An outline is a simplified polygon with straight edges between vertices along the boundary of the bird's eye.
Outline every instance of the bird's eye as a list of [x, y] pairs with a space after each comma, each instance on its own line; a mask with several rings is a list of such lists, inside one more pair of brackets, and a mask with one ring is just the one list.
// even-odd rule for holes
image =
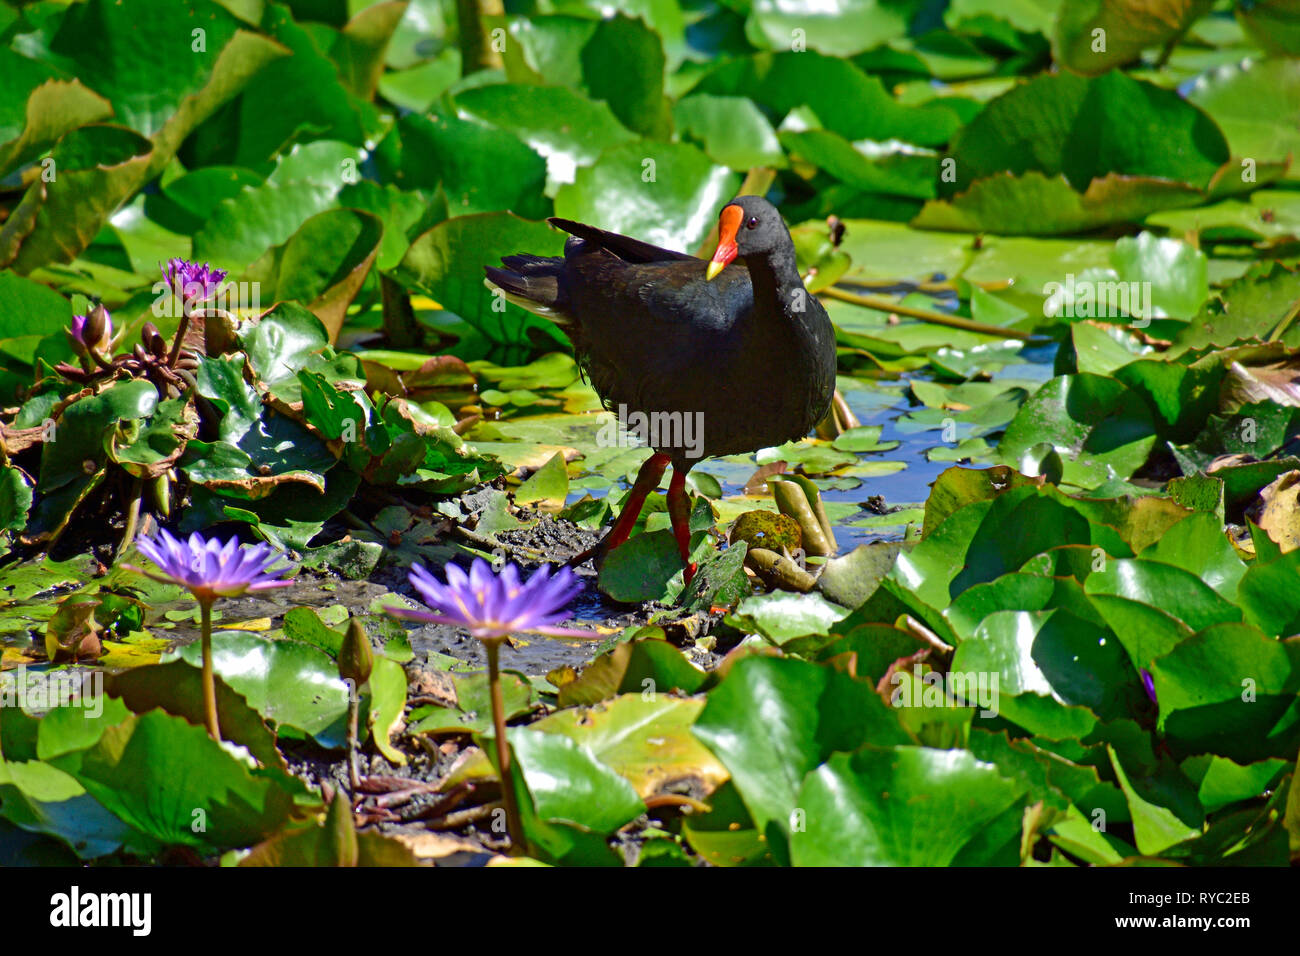
[[748, 221], [746, 225], [748, 229], [754, 229], [758, 225], [758, 221], [757, 217], [751, 217]]

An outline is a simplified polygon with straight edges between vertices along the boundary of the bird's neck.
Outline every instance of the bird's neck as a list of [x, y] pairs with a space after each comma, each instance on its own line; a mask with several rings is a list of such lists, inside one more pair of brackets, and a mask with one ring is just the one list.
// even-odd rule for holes
[[789, 249], [778, 250], [769, 254], [744, 259], [752, 284], [755, 307], [765, 315], [786, 315], [803, 311], [806, 304], [807, 293], [797, 268], [794, 250], [792, 245]]

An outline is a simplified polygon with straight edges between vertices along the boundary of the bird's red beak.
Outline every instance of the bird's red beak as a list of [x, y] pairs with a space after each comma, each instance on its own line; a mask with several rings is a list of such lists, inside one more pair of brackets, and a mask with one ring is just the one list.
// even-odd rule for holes
[[719, 243], [706, 271], [706, 278], [711, 281], [730, 263], [736, 258], [738, 253], [737, 234], [743, 220], [744, 212], [740, 206], [728, 205], [721, 212], [719, 222]]

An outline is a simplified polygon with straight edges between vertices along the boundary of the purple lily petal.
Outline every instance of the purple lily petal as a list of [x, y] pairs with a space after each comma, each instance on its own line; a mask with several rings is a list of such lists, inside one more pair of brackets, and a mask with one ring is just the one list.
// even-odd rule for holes
[[286, 586], [293, 583], [282, 578], [292, 567], [268, 570], [282, 555], [278, 552], [272, 552], [265, 543], [250, 547], [240, 545], [236, 537], [224, 542], [214, 538], [206, 540], [199, 532], [192, 533], [187, 541], [181, 541], [162, 528], [156, 538], [141, 536], [136, 543], [139, 551], [162, 570], [161, 576], [133, 568], [156, 580], [173, 583], [185, 588], [201, 600], [211, 600], [217, 596], [232, 597], [246, 592]]
[[160, 267], [163, 276], [169, 287], [175, 288], [179, 282], [182, 296], [186, 302], [195, 302], [207, 300], [215, 294], [226, 277], [227, 271], [210, 267], [207, 263], [200, 265], [181, 258], [172, 258], [167, 264]]
[[572, 616], [564, 609], [581, 590], [581, 585], [568, 567], [553, 576], [545, 565], [522, 582], [519, 567], [509, 563], [497, 574], [489, 563], [480, 558], [473, 562], [468, 574], [454, 563], [444, 568], [445, 582], [438, 582], [427, 569], [417, 565], [412, 568], [408, 579], [433, 612], [386, 608], [392, 615], [406, 619], [463, 627], [476, 637], [486, 640], [504, 637], [512, 633], [531, 631], [565, 637], [593, 637], [591, 632], [555, 627], [557, 623]]
[[1153, 677], [1148, 670], [1142, 669], [1141, 673], [1144, 689], [1152, 703], [1158, 704]]

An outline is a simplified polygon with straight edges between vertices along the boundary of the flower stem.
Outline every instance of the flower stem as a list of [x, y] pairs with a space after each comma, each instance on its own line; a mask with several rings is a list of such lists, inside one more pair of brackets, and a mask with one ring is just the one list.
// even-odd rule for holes
[[220, 742], [221, 736], [217, 712], [211, 642], [211, 600], [200, 600], [201, 618], [202, 683], [204, 710], [208, 731], [213, 740]]
[[175, 334], [175, 338], [166, 363], [169, 368], [174, 368], [178, 360], [190, 322], [190, 309], [182, 303], [182, 311], [178, 328]]
[[348, 726], [347, 734], [349, 781], [354, 794], [360, 789], [360, 779], [358, 759], [359, 692], [354, 682], [349, 681]]
[[131, 496], [126, 515], [126, 524], [122, 539], [115, 554], [115, 560], [121, 558], [129, 548], [136, 535], [143, 494], [143, 479], [135, 478], [132, 485]]
[[506, 718], [498, 665], [498, 657], [501, 639], [485, 640], [496, 746], [497, 760], [512, 852], [522, 852], [525, 846], [523, 828], [513, 783], [511, 754], [506, 736]]

